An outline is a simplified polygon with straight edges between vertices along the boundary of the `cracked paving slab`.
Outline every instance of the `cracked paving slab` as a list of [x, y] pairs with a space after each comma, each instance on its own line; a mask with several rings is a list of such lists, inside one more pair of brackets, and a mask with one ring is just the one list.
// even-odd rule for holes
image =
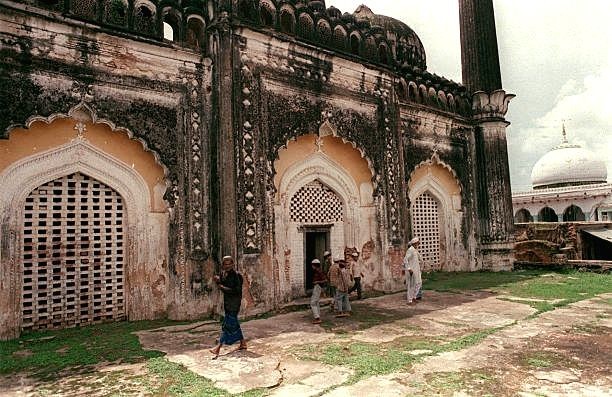
[[[322, 317], [330, 322], [331, 330], [310, 324], [310, 313], [306, 311], [280, 315], [273, 318], [248, 321], [243, 324], [243, 330], [248, 339], [249, 351], [226, 354], [213, 361], [207, 349], [214, 345], [218, 332], [210, 323], [194, 328], [185, 328], [180, 332], [170, 329], [153, 332], [140, 332], [139, 336], [144, 348], [165, 351], [170, 361], [182, 364], [194, 372], [214, 381], [216, 386], [235, 394], [257, 388], [269, 388], [271, 396], [365, 396], [390, 397], [410, 395], [420, 391], [405, 379], [426, 385], [427, 377], [436, 374], [497, 367], [504, 360], [535, 338], [542, 338], [569, 328], [598, 322], [599, 326], [610, 327], [610, 294], [578, 303], [530, 318], [536, 310], [519, 301], [499, 300], [495, 295], [485, 292], [458, 294], [429, 292], [426, 300], [416, 306], [406, 306], [399, 294], [357, 302], [353, 310], [375, 311], [395, 314], [388, 320], [361, 330], [358, 318], [335, 320], [325, 310]], [[505, 327], [483, 339], [480, 343], [462, 350], [443, 353], [427, 357], [407, 371], [370, 377], [351, 385], [346, 385], [354, 371], [346, 367], [326, 365], [317, 361], [297, 360], [291, 352], [297, 347], [307, 344], [320, 345], [338, 338], [336, 330], [344, 332], [345, 340], [373, 343], [390, 342], [401, 337], [442, 337], [448, 340], [474, 332]], [[572, 376], [566, 377], [542, 369], [530, 373], [528, 379], [521, 379], [518, 389], [526, 393], [538, 393], [540, 389], [552, 393], [561, 393], [565, 390], [580, 394], [609, 392], [610, 381], [605, 379], [601, 385], [580, 383], [580, 373], [571, 372]], [[504, 374], [514, 371], [511, 367], [503, 370]], [[564, 382], [554, 383], [553, 378]]]

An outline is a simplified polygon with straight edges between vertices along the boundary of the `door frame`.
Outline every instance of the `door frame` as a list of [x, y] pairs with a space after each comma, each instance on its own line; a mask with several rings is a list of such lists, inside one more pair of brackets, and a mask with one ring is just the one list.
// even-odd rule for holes
[[311, 292], [311, 289], [307, 289], [306, 282], [307, 284], [307, 268], [309, 265], [307, 262], [307, 233], [325, 233], [325, 250], [329, 251], [331, 244], [331, 231], [334, 224], [324, 224], [322, 225], [303, 225], [299, 228], [303, 235], [303, 255], [304, 261], [303, 265], [304, 273], [304, 289], [307, 295]]

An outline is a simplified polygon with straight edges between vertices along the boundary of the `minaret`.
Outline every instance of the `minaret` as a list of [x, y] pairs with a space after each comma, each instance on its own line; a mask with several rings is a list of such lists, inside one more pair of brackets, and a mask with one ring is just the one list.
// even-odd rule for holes
[[494, 13], [492, 0], [459, 0], [463, 84], [473, 95], [472, 100], [473, 120], [475, 125], [474, 138], [476, 197], [479, 245], [483, 267], [491, 269], [506, 269], [512, 266], [513, 217], [506, 135], [506, 128], [509, 124], [504, 118], [507, 111], [509, 102], [514, 96], [505, 92], [502, 88]]
[[480, 91], [491, 92], [502, 87], [493, 4], [491, 0], [459, 0], [460, 31], [461, 43], [462, 73], [463, 84], [472, 92]]

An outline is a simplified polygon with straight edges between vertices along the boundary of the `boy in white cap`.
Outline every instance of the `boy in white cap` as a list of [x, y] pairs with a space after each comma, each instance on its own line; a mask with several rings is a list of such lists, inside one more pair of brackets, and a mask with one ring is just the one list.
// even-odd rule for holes
[[357, 291], [357, 298], [362, 300], [362, 291], [361, 280], [363, 276], [363, 266], [362, 262], [359, 258], [360, 255], [358, 251], [354, 251], [351, 255], [353, 259], [353, 262], [350, 268], [354, 280], [354, 284], [349, 290], [349, 296], [352, 291]]
[[403, 263], [406, 275], [407, 297], [408, 304], [416, 303], [417, 296], [422, 284], [420, 264], [421, 260], [420, 255], [417, 250], [420, 242], [418, 238], [414, 238], [408, 243], [409, 247], [404, 258]]
[[323, 272], [321, 268], [321, 264], [318, 259], [314, 259], [311, 263], [313, 271], [313, 282], [314, 286], [312, 294], [310, 303], [313, 314], [313, 324], [321, 324], [320, 313], [320, 297], [322, 289], [327, 282], [327, 276]]

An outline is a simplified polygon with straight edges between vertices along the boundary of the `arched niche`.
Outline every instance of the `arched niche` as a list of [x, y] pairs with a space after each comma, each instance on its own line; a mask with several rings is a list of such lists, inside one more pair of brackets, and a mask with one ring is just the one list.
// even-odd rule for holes
[[578, 206], [574, 205], [570, 205], [570, 206], [566, 208], [563, 214], [563, 222], [585, 221], [586, 217], [582, 209]]
[[[324, 230], [328, 237], [330, 251], [335, 255], [343, 254], [346, 247], [362, 247], [367, 241], [375, 241], [378, 230], [378, 223], [373, 194], [372, 173], [368, 162], [357, 148], [332, 135], [321, 137], [311, 134], [299, 137], [280, 150], [275, 165], [276, 174], [275, 179], [276, 194], [274, 200], [275, 226], [275, 251], [279, 254], [278, 261], [285, 264], [284, 272], [278, 276], [279, 288], [286, 299], [299, 297], [305, 294], [303, 277], [307, 246], [306, 236], [309, 230]], [[304, 190], [326, 192], [337, 199], [319, 200], [304, 194]], [[343, 214], [329, 219], [317, 214], [323, 205], [325, 216]], [[333, 128], [322, 128], [321, 134], [332, 133]], [[342, 210], [338, 210], [338, 205], [331, 205], [330, 202], [340, 203]]]
[[550, 207], [544, 207], [539, 211], [538, 216], [538, 221], [541, 222], [558, 222], [558, 216], [554, 209]]
[[[127, 318], [131, 320], [151, 319], [164, 316], [166, 310], [167, 276], [165, 266], [168, 260], [168, 211], [154, 211], [151, 197], [163, 194], [157, 186], [152, 187], [133, 165], [119, 159], [88, 140], [80, 127], [72, 140], [38, 150], [15, 159], [16, 151], [11, 151], [11, 161], [0, 169], [0, 220], [0, 276], [4, 280], [0, 287], [0, 299], [8, 304], [0, 315], [0, 340], [18, 336], [22, 321], [21, 299], [23, 287], [24, 237], [26, 200], [31, 193], [46, 183], [73, 174], [82, 174], [107, 186], [119, 194], [125, 206], [124, 228], [125, 242], [125, 276], [124, 300]], [[11, 135], [12, 144], [19, 143], [19, 139]], [[49, 229], [52, 236], [58, 233]], [[98, 213], [107, 211], [101, 208]], [[39, 144], [45, 141], [38, 139]]]
[[411, 204], [411, 220], [413, 235], [421, 240], [420, 250], [424, 259], [424, 270], [447, 270], [452, 271], [467, 268], [468, 264], [465, 252], [466, 248], [462, 245], [461, 232], [462, 216], [461, 186], [452, 168], [440, 161], [435, 154], [431, 159], [418, 165], [410, 176], [408, 196]]
[[533, 217], [529, 211], [528, 209], [522, 208], [516, 212], [514, 219], [515, 223], [524, 223], [533, 222]]

